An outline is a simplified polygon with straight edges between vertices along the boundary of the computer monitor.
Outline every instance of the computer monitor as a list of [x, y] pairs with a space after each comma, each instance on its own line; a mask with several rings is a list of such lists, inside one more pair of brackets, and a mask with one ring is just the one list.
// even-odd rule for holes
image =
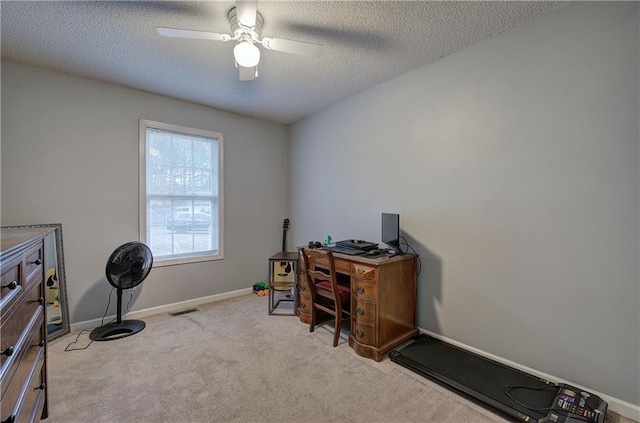
[[397, 250], [397, 254], [401, 254], [402, 252], [400, 248], [400, 237], [399, 218], [399, 214], [387, 213], [382, 213], [382, 242], [388, 245]]

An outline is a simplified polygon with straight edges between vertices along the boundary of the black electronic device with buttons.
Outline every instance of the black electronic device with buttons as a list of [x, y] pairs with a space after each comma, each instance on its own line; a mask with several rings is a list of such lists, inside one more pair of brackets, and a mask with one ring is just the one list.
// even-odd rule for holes
[[558, 393], [554, 399], [548, 414], [543, 418], [539, 420], [539, 423], [558, 423], [581, 422], [587, 422], [600, 423], [604, 422], [608, 404], [599, 397], [593, 394], [572, 386], [564, 384], [558, 384]]

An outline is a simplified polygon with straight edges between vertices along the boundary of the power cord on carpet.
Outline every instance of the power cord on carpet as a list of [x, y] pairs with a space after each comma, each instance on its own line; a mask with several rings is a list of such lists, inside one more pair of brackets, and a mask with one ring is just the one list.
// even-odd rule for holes
[[[66, 352], [76, 351], [81, 350], [85, 350], [93, 343], [92, 339], [86, 346], [78, 348], [70, 348], [72, 345], [77, 343], [81, 334], [85, 332], [90, 332], [86, 329], [80, 331], [76, 337], [75, 341], [73, 341], [67, 345], [64, 350]], [[101, 324], [100, 328], [104, 326], [104, 320], [108, 311], [110, 304], [111, 298], [114, 288], [112, 288], [109, 295], [107, 305], [105, 311], [101, 320]], [[128, 310], [128, 304], [127, 307]], [[108, 324], [111, 322], [107, 323]]]

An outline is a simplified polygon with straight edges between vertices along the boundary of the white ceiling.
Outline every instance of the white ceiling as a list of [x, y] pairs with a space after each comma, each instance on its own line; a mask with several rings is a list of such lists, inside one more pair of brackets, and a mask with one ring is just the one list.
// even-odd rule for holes
[[265, 19], [261, 37], [274, 37], [323, 44], [325, 49], [320, 57], [312, 58], [262, 49], [258, 79], [241, 83], [234, 67], [233, 42], [174, 39], [160, 37], [154, 28], [161, 26], [231, 33], [226, 13], [236, 4], [232, 1], [203, 1], [185, 2], [163, 1], [1, 1], [1, 30], [2, 58], [99, 80], [231, 111], [279, 123], [289, 124], [347, 97], [444, 57], [475, 43], [563, 6], [569, 2], [491, 1], [265, 1], [258, 2], [258, 9]]

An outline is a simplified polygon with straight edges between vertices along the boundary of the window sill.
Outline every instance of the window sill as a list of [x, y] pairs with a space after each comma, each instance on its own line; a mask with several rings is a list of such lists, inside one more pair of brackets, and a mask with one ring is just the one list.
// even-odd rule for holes
[[176, 258], [154, 259], [153, 267], [160, 267], [178, 265], [193, 263], [208, 261], [217, 261], [223, 259], [223, 254], [217, 255], [196, 256]]

